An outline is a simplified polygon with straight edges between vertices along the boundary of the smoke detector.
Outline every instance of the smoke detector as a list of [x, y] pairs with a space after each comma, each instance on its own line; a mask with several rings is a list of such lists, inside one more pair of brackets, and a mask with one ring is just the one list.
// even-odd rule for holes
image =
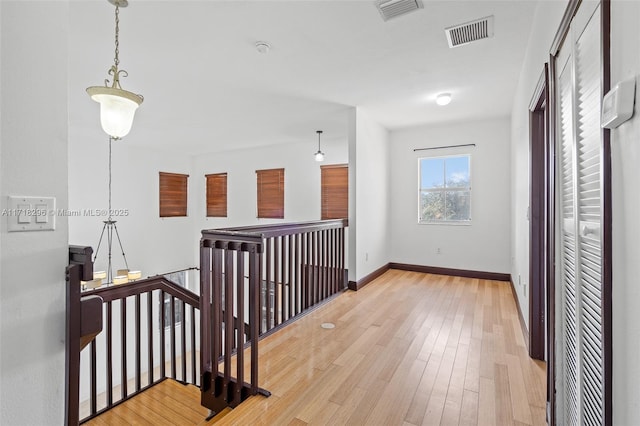
[[423, 7], [421, 0], [378, 0], [376, 5], [384, 21], [415, 11]]
[[494, 33], [494, 16], [489, 16], [472, 21], [444, 29], [450, 49], [456, 47], [471, 43], [480, 40], [493, 37]]
[[265, 54], [269, 52], [271, 47], [267, 42], [261, 41], [259, 41], [255, 43], [256, 51], [262, 54]]

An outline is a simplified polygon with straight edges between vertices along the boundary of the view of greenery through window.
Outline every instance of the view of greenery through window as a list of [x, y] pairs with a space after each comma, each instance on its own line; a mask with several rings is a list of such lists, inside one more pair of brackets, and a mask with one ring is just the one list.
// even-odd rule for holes
[[420, 158], [419, 220], [420, 223], [457, 222], [469, 222], [471, 218], [470, 202], [471, 194], [470, 171], [470, 156], [465, 154], [460, 156]]

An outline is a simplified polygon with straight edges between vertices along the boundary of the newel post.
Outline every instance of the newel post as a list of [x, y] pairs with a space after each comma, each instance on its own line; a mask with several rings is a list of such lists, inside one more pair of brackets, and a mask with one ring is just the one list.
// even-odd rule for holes
[[69, 265], [66, 269], [66, 300], [65, 355], [65, 425], [79, 425], [79, 392], [80, 358], [80, 336], [81, 332], [80, 315], [80, 298], [81, 286], [80, 279], [82, 267], [78, 265]]

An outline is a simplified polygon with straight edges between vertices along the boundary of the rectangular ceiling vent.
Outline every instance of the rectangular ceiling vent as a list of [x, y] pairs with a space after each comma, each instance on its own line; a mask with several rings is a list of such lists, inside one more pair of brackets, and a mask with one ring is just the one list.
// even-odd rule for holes
[[447, 40], [450, 48], [456, 47], [471, 43], [480, 40], [493, 37], [494, 31], [494, 17], [491, 16], [486, 17], [462, 24], [450, 27], [445, 29]]
[[423, 7], [421, 0], [379, 0], [376, 4], [384, 21], [415, 11]]

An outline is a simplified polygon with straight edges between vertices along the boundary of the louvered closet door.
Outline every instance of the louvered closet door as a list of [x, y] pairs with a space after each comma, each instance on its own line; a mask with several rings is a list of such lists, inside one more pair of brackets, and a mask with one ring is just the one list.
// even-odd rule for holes
[[560, 239], [561, 248], [560, 252], [561, 260], [560, 264], [562, 300], [561, 306], [562, 312], [561, 316], [564, 326], [561, 330], [563, 341], [563, 367], [562, 371], [564, 409], [566, 424], [578, 424], [577, 368], [578, 364], [578, 338], [577, 334], [578, 322], [577, 318], [576, 253], [575, 221], [574, 208], [574, 139], [573, 135], [574, 125], [573, 102], [573, 65], [570, 56], [560, 73], [558, 84], [559, 104], [558, 108], [560, 129], [559, 139], [559, 183], [560, 207], [559, 211], [562, 228]]
[[600, 126], [601, 96], [601, 54], [600, 7], [593, 8], [593, 4], [586, 2], [576, 16], [569, 35], [559, 55], [563, 63], [558, 63], [558, 82], [559, 164], [558, 212], [562, 226], [560, 245], [561, 318], [563, 322], [560, 332], [562, 341], [561, 408], [561, 423], [572, 425], [604, 425], [604, 345], [602, 323], [601, 232], [601, 157], [602, 133]]

